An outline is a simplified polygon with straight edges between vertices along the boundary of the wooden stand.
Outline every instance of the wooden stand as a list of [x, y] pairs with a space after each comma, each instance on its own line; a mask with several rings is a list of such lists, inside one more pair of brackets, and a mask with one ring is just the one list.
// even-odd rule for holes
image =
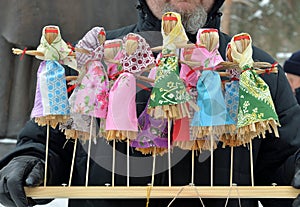
[[[227, 198], [230, 190], [230, 198], [296, 198], [300, 191], [300, 189], [296, 189], [290, 186], [257, 186], [253, 187], [249, 186], [217, 186], [211, 187], [207, 186], [203, 187], [193, 186], [185, 186], [182, 190], [182, 186], [174, 187], [168, 187], [166, 186], [162, 187], [154, 186], [151, 190], [151, 198], [174, 198], [181, 189], [182, 191], [177, 198], [197, 198], [201, 195], [201, 198]], [[25, 192], [28, 197], [41, 198], [73, 198], [78, 199], [82, 198], [115, 199], [146, 199], [148, 186], [140, 187], [142, 186], [120, 187], [69, 187], [35, 187], [33, 188], [25, 187]], [[199, 193], [199, 196], [196, 191], [195, 187]]]

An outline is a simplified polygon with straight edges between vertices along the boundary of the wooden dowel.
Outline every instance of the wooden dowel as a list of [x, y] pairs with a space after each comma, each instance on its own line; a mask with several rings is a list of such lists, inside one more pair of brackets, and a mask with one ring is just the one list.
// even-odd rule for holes
[[113, 150], [112, 165], [112, 185], [114, 188], [115, 184], [115, 165], [116, 155], [115, 157], [116, 153], [116, 141], [114, 138], [113, 143]]
[[168, 118], [168, 173], [169, 187], [171, 187], [171, 121], [169, 116]]
[[213, 167], [214, 160], [213, 157], [213, 153], [214, 147], [213, 149], [214, 145], [213, 146], [214, 142], [213, 144], [214, 139], [213, 141], [213, 135], [210, 135], [211, 148], [210, 149], [211, 153], [210, 151], [211, 155], [211, 188], [213, 185], [213, 174], [214, 176]]
[[253, 160], [253, 154], [252, 139], [250, 142], [250, 162], [251, 176], [251, 184], [253, 188], [254, 186], [254, 175]]
[[88, 147], [88, 151], [87, 162], [86, 177], [85, 184], [86, 188], [88, 186], [89, 176], [90, 162], [91, 146], [92, 135], [93, 121], [93, 117], [91, 117], [90, 132]]
[[231, 159], [230, 170], [230, 186], [232, 186], [233, 182], [233, 157], [234, 159], [233, 155], [234, 151], [234, 147], [232, 145], [231, 147], [231, 157], [230, 161]]
[[192, 156], [192, 162], [191, 177], [191, 184], [194, 185], [194, 178], [195, 164], [195, 150], [193, 149], [191, 150]]
[[69, 178], [69, 182], [68, 186], [70, 187], [71, 185], [73, 172], [74, 168], [76, 153], [78, 139], [75, 139], [74, 147], [73, 151], [73, 155], [72, 160], [70, 174]]
[[50, 121], [48, 121], [47, 126], [46, 142], [45, 160], [45, 165], [44, 180], [44, 187], [46, 187], [47, 181], [47, 177], [48, 165], [48, 161], [49, 147], [50, 131]]
[[[143, 186], [119, 187], [92, 186], [86, 187], [82, 186], [62, 187], [64, 186], [55, 187], [51, 187], [25, 187], [25, 190], [27, 197], [40, 198], [63, 198], [86, 199], [90, 198], [105, 199], [103, 198], [112, 199], [140, 199], [145, 199], [147, 190], [149, 186]], [[233, 198], [277, 198], [290, 198], [295, 199], [300, 192], [300, 189], [296, 189], [290, 186], [254, 186], [256, 187], [248, 186], [236, 186], [236, 190], [232, 190], [230, 197]], [[227, 198], [229, 190], [233, 187], [227, 186], [216, 186], [212, 187], [208, 186], [192, 186], [190, 187], [185, 187], [179, 197], [180, 198], [199, 198], [194, 188], [196, 188], [202, 198]], [[174, 197], [182, 187], [178, 186], [169, 187], [165, 186], [153, 186], [151, 192], [151, 198], [174, 198]]]
[[156, 159], [156, 147], [154, 147], [153, 158], [152, 172], [151, 185], [153, 188], [154, 184], [155, 173]]
[[129, 139], [127, 139], [127, 187], [131, 186], [130, 185], [130, 156], [129, 155], [130, 149], [129, 145], [130, 147], [129, 142], [130, 144]]

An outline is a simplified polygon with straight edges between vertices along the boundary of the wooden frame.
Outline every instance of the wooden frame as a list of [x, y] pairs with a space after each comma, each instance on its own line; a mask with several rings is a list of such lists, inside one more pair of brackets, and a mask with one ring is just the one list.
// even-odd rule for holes
[[[257, 186], [253, 187], [249, 186], [212, 186], [214, 187], [207, 186], [203, 187], [197, 186], [178, 186], [174, 187], [160, 186], [153, 186], [151, 190], [150, 198], [172, 198], [176, 197], [181, 198], [198, 198], [198, 192], [202, 199], [203, 198], [228, 198], [226, 197], [235, 198], [296, 198], [299, 193], [300, 195], [300, 189], [296, 189], [291, 186]], [[25, 190], [27, 196], [37, 198], [69, 198], [80, 199], [85, 198], [96, 199], [105, 199], [103, 198], [112, 199], [143, 199], [147, 198], [147, 192], [150, 186], [141, 187], [143, 186], [121, 187], [97, 187], [99, 186], [91, 187], [72, 187], [63, 186], [61, 187], [36, 187], [32, 188], [26, 187]]]

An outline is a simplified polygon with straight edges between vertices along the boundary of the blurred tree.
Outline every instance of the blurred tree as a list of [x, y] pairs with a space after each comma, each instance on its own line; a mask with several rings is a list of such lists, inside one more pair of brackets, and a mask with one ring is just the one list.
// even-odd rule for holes
[[[224, 6], [224, 12], [225, 16], [230, 10], [230, 17], [225, 17], [229, 19], [230, 23], [226, 23], [222, 26], [230, 25], [222, 29], [231, 35], [242, 32], [248, 32], [252, 37], [255, 45], [265, 50], [276, 58], [276, 53], [287, 52], [292, 52], [300, 49], [300, 44], [299, 40], [300, 34], [300, 29], [299, 25], [300, 21], [300, 0], [250, 0], [245, 3], [245, 1], [226, 0]], [[230, 9], [225, 7], [230, 5]]]

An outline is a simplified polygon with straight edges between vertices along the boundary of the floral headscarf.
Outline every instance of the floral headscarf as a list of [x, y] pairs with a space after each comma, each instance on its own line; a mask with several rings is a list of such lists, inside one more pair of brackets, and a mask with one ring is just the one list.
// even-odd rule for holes
[[[62, 38], [61, 35], [59, 27], [54, 25], [48, 25], [43, 28], [39, 46], [38, 45], [37, 51], [42, 53], [45, 55], [43, 56], [36, 56], [36, 58], [43, 60], [50, 60], [63, 61], [63, 65], [64, 63], [72, 68], [76, 69], [77, 67], [76, 61], [74, 57], [69, 56], [71, 50]], [[53, 29], [57, 35], [57, 36], [54, 41], [50, 44], [49, 44], [45, 37], [47, 29]]]

